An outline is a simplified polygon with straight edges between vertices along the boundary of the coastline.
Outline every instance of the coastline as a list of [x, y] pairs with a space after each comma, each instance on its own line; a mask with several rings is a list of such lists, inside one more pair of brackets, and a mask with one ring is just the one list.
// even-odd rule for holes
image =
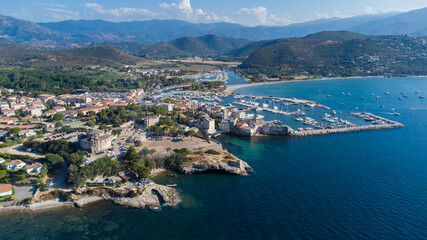
[[162, 168], [155, 168], [157, 169], [152, 169], [151, 171], [150, 178], [156, 177], [168, 171], [168, 169]]
[[[367, 78], [365, 79], [374, 78], [382, 78], [385, 76], [354, 76], [352, 77], [337, 77], [329, 78], [325, 77], [325, 78], [305, 79], [285, 80], [270, 82], [262, 82], [243, 84], [231, 85], [227, 85], [227, 87], [224, 91], [224, 93], [228, 94], [232, 94], [234, 91], [242, 88], [256, 86], [263, 85], [267, 85], [285, 83], [299, 82], [306, 81], [318, 81], [333, 80], [350, 79]], [[409, 77], [427, 77], [427, 76], [406, 76]]]

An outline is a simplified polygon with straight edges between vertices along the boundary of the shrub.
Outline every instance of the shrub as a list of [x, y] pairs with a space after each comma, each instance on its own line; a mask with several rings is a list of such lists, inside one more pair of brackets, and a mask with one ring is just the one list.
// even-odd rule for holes
[[211, 149], [210, 149], [206, 151], [206, 153], [214, 155], [220, 155], [221, 153], [215, 150]]

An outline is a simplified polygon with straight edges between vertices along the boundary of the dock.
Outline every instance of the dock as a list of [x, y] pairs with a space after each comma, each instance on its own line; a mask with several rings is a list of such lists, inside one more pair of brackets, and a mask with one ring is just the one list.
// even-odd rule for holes
[[[236, 96], [252, 98], [268, 99], [285, 101], [294, 103], [299, 104], [313, 104], [317, 107], [326, 109], [327, 110], [331, 110], [331, 108], [327, 106], [321, 104], [317, 102], [314, 102], [310, 100], [307, 100], [292, 98], [274, 97], [270, 96], [271, 97], [265, 96], [260, 96], [244, 95], [238, 94], [240, 95], [234, 95], [232, 96]], [[229, 96], [231, 96], [230, 94]]]
[[278, 114], [287, 115], [295, 115], [298, 113], [296, 112], [288, 112], [276, 109], [266, 108], [257, 106], [249, 103], [237, 102], [233, 102], [233, 104], [248, 107], [248, 110], [255, 110], [256, 108], [260, 108], [264, 111], [270, 112]]
[[338, 133], [350, 132], [363, 131], [378, 130], [385, 129], [402, 128], [405, 126], [398, 122], [391, 120], [375, 115], [371, 113], [352, 113], [352, 115], [359, 117], [363, 117], [368, 116], [376, 120], [380, 120], [384, 123], [373, 125], [374, 124], [366, 125], [362, 125], [351, 127], [334, 128], [328, 129], [301, 130], [294, 130], [289, 133], [290, 136], [302, 137], [309, 136], [322, 135]]

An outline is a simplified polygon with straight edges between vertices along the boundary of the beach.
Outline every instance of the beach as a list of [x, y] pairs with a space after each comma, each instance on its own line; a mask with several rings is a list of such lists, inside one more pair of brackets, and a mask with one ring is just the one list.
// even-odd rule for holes
[[315, 81], [336, 80], [351, 79], [368, 78], [373, 78], [384, 77], [382, 76], [355, 76], [353, 77], [342, 77], [326, 78], [306, 79], [285, 80], [278, 81], [266, 82], [261, 82], [245, 84], [227, 85], [226, 91], [225, 89], [224, 91], [225, 93], [230, 94], [234, 92], [235, 90], [243, 88], [248, 87], [263, 85], [267, 85], [283, 83], [299, 82], [308, 81]]

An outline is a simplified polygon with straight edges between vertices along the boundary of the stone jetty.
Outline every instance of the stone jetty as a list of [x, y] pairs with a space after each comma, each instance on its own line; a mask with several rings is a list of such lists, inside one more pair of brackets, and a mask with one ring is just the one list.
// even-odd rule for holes
[[398, 122], [394, 121], [375, 115], [371, 113], [351, 113], [355, 116], [360, 117], [369, 117], [376, 121], [380, 120], [384, 123], [378, 124], [362, 125], [351, 127], [336, 128], [326, 129], [302, 130], [294, 130], [289, 133], [290, 136], [302, 137], [307, 136], [323, 135], [337, 133], [351, 132], [362, 131], [379, 130], [383, 129], [402, 128], [405, 126]]

